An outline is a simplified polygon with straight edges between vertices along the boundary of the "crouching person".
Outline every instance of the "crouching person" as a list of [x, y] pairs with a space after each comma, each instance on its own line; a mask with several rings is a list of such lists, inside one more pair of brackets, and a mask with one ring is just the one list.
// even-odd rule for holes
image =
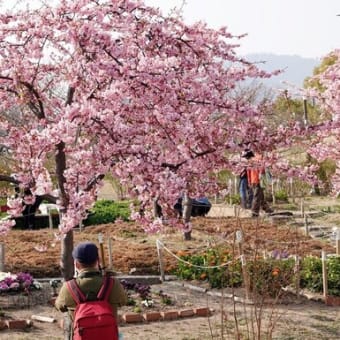
[[98, 247], [93, 243], [89, 242], [82, 242], [71, 252], [74, 259], [76, 274], [76, 278], [65, 282], [61, 288], [55, 303], [55, 307], [60, 311], [64, 313], [64, 324], [65, 340], [92, 339], [111, 339], [113, 340], [118, 339], [118, 307], [126, 304], [127, 300], [126, 294], [124, 289], [117, 278], [106, 276], [103, 277], [99, 269]]

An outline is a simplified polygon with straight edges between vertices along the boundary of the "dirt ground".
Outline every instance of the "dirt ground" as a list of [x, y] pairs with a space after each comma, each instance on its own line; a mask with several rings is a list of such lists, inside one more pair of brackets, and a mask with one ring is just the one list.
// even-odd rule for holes
[[[157, 235], [146, 235], [140, 226], [134, 223], [121, 222], [85, 228], [74, 232], [75, 243], [85, 240], [97, 241], [99, 233], [104, 234], [106, 258], [108, 264], [108, 239], [111, 239], [113, 268], [119, 275], [132, 273], [142, 275], [159, 274], [159, 265], [155, 240], [161, 240], [170, 252], [164, 252], [165, 271], [168, 275], [176, 267], [177, 261], [173, 255], [182, 249], [194, 253], [215, 244], [231, 246], [236, 231], [243, 230], [245, 254], [252, 254], [255, 248], [260, 255], [264, 252], [269, 254], [276, 249], [287, 251], [291, 255], [312, 255], [320, 256], [322, 249], [330, 253], [335, 253], [334, 245], [320, 231], [315, 239], [305, 235], [305, 224], [298, 211], [294, 211], [294, 216], [287, 218], [272, 218], [263, 216], [259, 219], [243, 218], [235, 219], [229, 206], [229, 213], [218, 218], [220, 207], [216, 207], [207, 218], [193, 218], [193, 241], [184, 241], [180, 231], [167, 228]], [[340, 308], [327, 306], [321, 301], [312, 301], [302, 297], [292, 296], [282, 304], [267, 304], [264, 309], [241, 303], [234, 304], [231, 298], [223, 298], [184, 287], [181, 281], [170, 281], [151, 287], [156, 291], [161, 289], [173, 299], [176, 308], [208, 306], [214, 311], [210, 318], [191, 318], [167, 322], [158, 322], [129, 325], [122, 325], [120, 329], [124, 336], [124, 340], [144, 339], [148, 340], [159, 339], [189, 340], [202, 339], [234, 339], [233, 328], [238, 324], [244, 334], [250, 334], [254, 326], [253, 322], [262, 312], [263, 332], [274, 329], [274, 339], [340, 339]], [[59, 263], [60, 251], [60, 243], [56, 242], [53, 231], [48, 229], [29, 231], [13, 230], [6, 236], [1, 236], [0, 241], [5, 244], [5, 270], [13, 273], [22, 272], [29, 272], [36, 278], [45, 278], [60, 277]], [[338, 225], [340, 214], [337, 209], [338, 203], [333, 200], [306, 201], [306, 210], [311, 211], [309, 220], [310, 230], [329, 229]], [[6, 317], [30, 319], [33, 314], [50, 316], [60, 321], [61, 315], [46, 303], [51, 293], [47, 285], [39, 303], [19, 308], [6, 308], [18, 304], [13, 297], [10, 303], [0, 299], [1, 305]], [[34, 326], [26, 332], [1, 331], [0, 339], [62, 339], [62, 331], [56, 322], [51, 324], [38, 322], [34, 322]], [[129, 310], [127, 306], [123, 311]]]

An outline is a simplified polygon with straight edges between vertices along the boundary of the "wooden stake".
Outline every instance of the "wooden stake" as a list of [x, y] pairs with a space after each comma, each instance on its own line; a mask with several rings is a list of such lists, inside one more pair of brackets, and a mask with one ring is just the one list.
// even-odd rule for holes
[[290, 178], [290, 188], [292, 200], [293, 203], [295, 203], [295, 195], [293, 183], [293, 178]]
[[157, 249], [157, 253], [159, 262], [160, 270], [161, 277], [160, 278], [163, 283], [165, 280], [164, 266], [163, 261], [162, 246], [158, 240], [156, 242]]
[[336, 235], [336, 253], [339, 257], [340, 253], [340, 228], [337, 228]]
[[328, 287], [327, 272], [326, 259], [326, 255], [325, 251], [322, 251], [322, 266], [323, 284], [323, 295], [325, 299], [327, 299], [328, 291]]
[[309, 236], [309, 231], [308, 220], [307, 215], [304, 215], [304, 223], [306, 236]]
[[296, 284], [295, 282], [296, 294], [298, 301], [300, 298], [300, 259], [298, 255], [295, 255], [295, 273], [296, 273], [295, 278]]
[[50, 230], [54, 229], [53, 228], [53, 222], [52, 218], [51, 209], [49, 208], [47, 208], [48, 215], [49, 225]]
[[103, 241], [103, 235], [104, 234], [100, 233], [98, 235], [98, 240], [100, 248], [101, 265], [101, 269], [104, 275], [106, 267], [105, 262], [104, 248]]
[[305, 213], [304, 200], [303, 196], [301, 199], [300, 206], [301, 212], [301, 216], [304, 217]]
[[272, 205], [275, 206], [276, 202], [275, 194], [274, 185], [275, 182], [273, 178], [272, 180], [271, 186], [272, 196]]
[[228, 182], [229, 192], [229, 204], [232, 205], [232, 181], [230, 177]]
[[108, 240], [108, 244], [109, 260], [109, 270], [112, 270], [113, 268], [112, 253], [112, 240], [109, 236]]
[[245, 292], [246, 300], [249, 300], [249, 294], [250, 288], [247, 270], [246, 262], [246, 258], [244, 254], [242, 254], [241, 257], [242, 270], [244, 283], [245, 288]]
[[0, 243], [0, 271], [3, 272], [5, 271], [5, 245], [4, 243]]

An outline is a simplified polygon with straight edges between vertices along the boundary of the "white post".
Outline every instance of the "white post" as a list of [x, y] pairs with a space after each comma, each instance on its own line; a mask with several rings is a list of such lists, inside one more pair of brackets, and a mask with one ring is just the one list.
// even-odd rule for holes
[[305, 213], [304, 200], [303, 196], [301, 199], [301, 216], [304, 217]]
[[328, 294], [328, 284], [327, 275], [326, 258], [326, 252], [324, 251], [322, 251], [322, 266], [323, 284], [323, 295], [326, 301]]
[[239, 216], [239, 210], [237, 206], [235, 205], [233, 205], [234, 210], [234, 214], [235, 218], [238, 218]]
[[108, 244], [109, 260], [109, 269], [112, 270], [113, 268], [112, 253], [112, 241], [111, 237], [108, 237]]
[[238, 191], [238, 180], [236, 175], [234, 178], [234, 194], [237, 195]]
[[336, 253], [339, 257], [340, 253], [340, 228], [337, 228], [336, 235]]
[[49, 227], [52, 231], [53, 229], [53, 222], [52, 218], [51, 209], [49, 208], [47, 208], [48, 217], [49, 223]]
[[0, 271], [3, 272], [5, 271], [5, 247], [4, 243], [0, 243]]
[[293, 178], [290, 178], [290, 190], [293, 204], [294, 202], [295, 204], [295, 196], [293, 182]]
[[232, 181], [230, 177], [228, 181], [229, 195], [229, 204], [232, 205]]
[[274, 187], [275, 181], [273, 178], [271, 183], [272, 199], [272, 203], [274, 207], [276, 203], [275, 195], [275, 192]]
[[295, 258], [295, 268], [296, 278], [295, 276], [296, 284], [295, 282], [296, 295], [299, 300], [300, 296], [300, 259], [298, 255], [295, 255], [294, 260]]
[[242, 271], [244, 283], [246, 299], [248, 302], [249, 298], [249, 293], [250, 289], [248, 276], [246, 264], [246, 258], [244, 254], [242, 253], [240, 257], [241, 259]]
[[163, 283], [165, 281], [165, 277], [163, 261], [162, 246], [158, 240], [156, 242], [157, 249], [158, 261], [159, 259], [160, 273], [161, 275], [160, 278]]
[[305, 213], [304, 218], [304, 223], [306, 236], [309, 236], [309, 232], [308, 219], [307, 215]]

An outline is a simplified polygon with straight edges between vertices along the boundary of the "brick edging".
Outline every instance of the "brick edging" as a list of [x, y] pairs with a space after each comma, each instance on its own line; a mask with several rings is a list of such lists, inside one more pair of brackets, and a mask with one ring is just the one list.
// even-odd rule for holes
[[119, 324], [141, 323], [145, 322], [164, 321], [168, 321], [186, 318], [191, 317], [207, 317], [211, 315], [212, 311], [207, 307], [197, 307], [199, 308], [188, 309], [170, 310], [164, 311], [158, 312], [160, 311], [152, 311], [143, 313], [136, 313], [132, 312], [124, 313], [123, 315], [119, 315]]
[[[158, 321], [168, 321], [186, 318], [191, 317], [206, 317], [211, 315], [212, 310], [207, 307], [197, 307], [199, 308], [187, 309], [172, 310], [164, 311], [153, 311], [142, 313], [137, 313], [129, 312], [122, 315], [119, 314], [119, 324], [121, 325], [135, 323], [146, 323]], [[3, 330], [10, 329], [8, 330], [18, 329], [22, 330], [33, 326], [33, 322], [30, 320], [19, 319], [17, 320], [0, 320], [0, 331]]]

